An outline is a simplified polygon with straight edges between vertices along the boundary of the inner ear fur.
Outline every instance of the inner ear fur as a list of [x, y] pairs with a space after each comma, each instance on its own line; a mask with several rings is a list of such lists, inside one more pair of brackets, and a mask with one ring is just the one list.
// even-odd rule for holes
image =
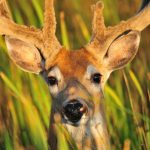
[[140, 32], [138, 31], [130, 31], [128, 34], [124, 35], [123, 35], [119, 37], [115, 40], [113, 42], [110, 46], [104, 59], [104, 63], [105, 62], [108, 69], [112, 71], [115, 70], [122, 68], [132, 60], [136, 54], [137, 53], [140, 41]]
[[10, 36], [5, 36], [5, 40], [8, 51], [8, 53], [10, 57], [19, 67], [25, 71], [35, 73], [37, 74], [42, 71], [41, 64], [42, 59], [40, 54], [37, 48], [33, 45], [20, 40]]

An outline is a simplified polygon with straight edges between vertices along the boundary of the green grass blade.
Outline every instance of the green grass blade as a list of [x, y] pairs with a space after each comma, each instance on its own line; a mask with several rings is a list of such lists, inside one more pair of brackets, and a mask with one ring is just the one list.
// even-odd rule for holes
[[40, 24], [41, 27], [43, 24], [43, 11], [39, 3], [37, 3], [37, 0], [32, 0], [32, 3], [38, 17]]
[[124, 109], [124, 107], [120, 99], [115, 92], [110, 86], [106, 85], [105, 88], [105, 92], [106, 92], [111, 95], [111, 96], [116, 104], [122, 109]]
[[5, 83], [9, 88], [10, 89], [15, 93], [15, 95], [19, 96], [20, 98], [21, 96], [19, 92], [14, 85], [7, 77], [4, 73], [0, 72], [0, 78], [3, 79], [3, 80]]
[[87, 42], [89, 41], [91, 37], [89, 32], [86, 26], [86, 25], [80, 15], [76, 15], [76, 21], [78, 22], [79, 26], [84, 38], [85, 38]]
[[144, 96], [145, 98], [143, 91], [142, 92], [142, 87], [141, 87], [139, 82], [137, 78], [133, 72], [133, 70], [132, 72], [130, 69], [129, 74], [133, 82], [139, 93], [142, 98], [142, 100], [144, 100]]
[[61, 35], [63, 44], [68, 50], [70, 47], [69, 41], [68, 37], [66, 24], [64, 19], [65, 15], [64, 12], [61, 12], [60, 15], [61, 29]]

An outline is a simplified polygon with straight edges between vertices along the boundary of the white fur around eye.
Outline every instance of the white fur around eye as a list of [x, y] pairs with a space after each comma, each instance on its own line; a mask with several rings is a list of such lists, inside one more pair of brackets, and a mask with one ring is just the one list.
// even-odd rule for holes
[[64, 81], [63, 76], [59, 68], [56, 66], [57, 67], [53, 67], [48, 74], [48, 78], [49, 77], [51, 76], [54, 77], [58, 80], [58, 84], [57, 84], [53, 86], [49, 86], [49, 87], [51, 94], [55, 95], [59, 92], [61, 87], [62, 87]]
[[89, 65], [87, 68], [86, 73], [85, 75], [86, 79], [91, 79], [91, 77], [94, 73], [98, 73], [99, 72], [93, 65]]
[[59, 92], [58, 87], [59, 86], [55, 85], [53, 86], [49, 86], [49, 91], [50, 89], [51, 94], [55, 95]]
[[56, 78], [57, 78], [58, 81], [61, 81], [63, 78], [62, 74], [59, 68], [57, 67], [53, 67], [55, 68], [52, 68], [48, 74], [48, 77], [52, 76]]
[[89, 91], [94, 92], [100, 92], [101, 90], [101, 84], [96, 84], [92, 82], [91, 78], [93, 74], [98, 73], [100, 72], [92, 65], [89, 65], [87, 68], [84, 78], [87, 80], [88, 80], [88, 84], [89, 86], [88, 87]]

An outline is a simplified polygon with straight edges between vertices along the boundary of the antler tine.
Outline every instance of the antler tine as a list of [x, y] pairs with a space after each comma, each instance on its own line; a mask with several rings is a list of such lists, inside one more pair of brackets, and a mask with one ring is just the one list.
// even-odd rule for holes
[[103, 14], [104, 4], [100, 1], [95, 5], [93, 6], [94, 14], [92, 25], [93, 27], [93, 36], [98, 36], [96, 37], [103, 36], [104, 36], [105, 27]]
[[61, 48], [61, 46], [58, 40], [57, 39], [55, 34], [56, 30], [56, 21], [54, 7], [54, 0], [45, 0], [45, 5], [44, 22], [43, 32], [44, 38], [44, 48], [43, 53], [45, 58], [49, 57], [50, 56], [52, 58], [58, 53]]
[[0, 16], [3, 16], [7, 18], [11, 18], [11, 15], [6, 2], [5, 0], [0, 0]]
[[[100, 52], [99, 50], [101, 46], [101, 43], [103, 43], [102, 39], [104, 39], [104, 37], [106, 29], [104, 21], [103, 13], [104, 5], [102, 1], [100, 1], [95, 4], [97, 5], [93, 5], [94, 17], [93, 15], [92, 27], [93, 31], [92, 32], [92, 37], [90, 42], [86, 47], [87, 50], [91, 53], [95, 54], [95, 50], [98, 55]], [[93, 50], [94, 48], [94, 52]]]
[[10, 18], [12, 18], [9, 16], [11, 16], [9, 12], [8, 6], [7, 5], [6, 0], [0, 0], [0, 34], [2, 35], [6, 35], [13, 36], [13, 37], [24, 41], [28, 43], [32, 43], [33, 44], [39, 48], [43, 47], [42, 46], [42, 44], [41, 31], [36, 29], [35, 29], [21, 25], [18, 25], [13, 22]]
[[54, 0], [45, 0], [45, 5], [44, 20], [44, 26], [43, 31], [45, 38], [48, 38], [50, 36], [55, 36], [56, 26], [56, 20], [55, 15], [54, 8], [53, 4], [54, 6]]

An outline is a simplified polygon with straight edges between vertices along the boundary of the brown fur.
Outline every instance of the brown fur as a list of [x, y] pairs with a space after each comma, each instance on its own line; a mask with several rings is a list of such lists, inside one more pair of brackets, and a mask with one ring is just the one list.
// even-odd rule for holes
[[68, 51], [64, 49], [61, 49], [61, 50], [56, 57], [57, 58], [53, 61], [55, 62], [49, 62], [47, 59], [46, 68], [48, 69], [53, 66], [58, 66], [60, 69], [63, 75], [66, 79], [69, 79], [71, 77], [75, 77], [79, 79], [81, 79], [81, 78], [85, 72], [88, 65], [91, 64], [96, 65], [97, 63], [95, 58], [91, 56], [91, 54], [87, 51], [84, 49], [82, 49], [74, 51]]

